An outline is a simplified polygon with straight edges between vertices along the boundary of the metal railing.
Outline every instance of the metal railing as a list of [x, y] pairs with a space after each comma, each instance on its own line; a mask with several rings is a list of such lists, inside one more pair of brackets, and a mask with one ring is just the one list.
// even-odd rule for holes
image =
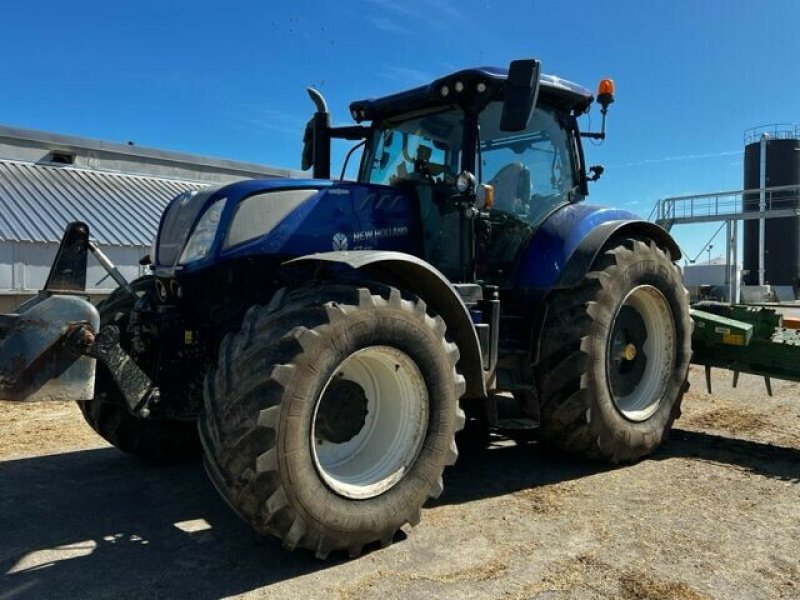
[[800, 216], [800, 185], [770, 187], [762, 189], [734, 190], [695, 195], [672, 197], [657, 200], [648, 218], [668, 229], [676, 223], [684, 223], [718, 221], [734, 219], [760, 219], [760, 195], [763, 190], [765, 203], [765, 218]]
[[800, 124], [794, 123], [778, 123], [758, 126], [747, 129], [744, 133], [744, 141], [745, 145], [758, 142], [765, 133], [771, 139], [800, 139]]

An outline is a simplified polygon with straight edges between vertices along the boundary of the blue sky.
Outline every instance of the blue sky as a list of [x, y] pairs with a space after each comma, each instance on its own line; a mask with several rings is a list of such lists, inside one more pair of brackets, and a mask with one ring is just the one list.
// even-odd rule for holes
[[[647, 216], [655, 200], [665, 196], [742, 187], [742, 130], [763, 123], [800, 121], [800, 34], [800, 0], [685, 0], [562, 2], [530, 0], [429, 0], [415, 3], [396, 0], [172, 2], [165, 0], [59, 2], [44, 0], [35, 3], [7, 2], [3, 9], [4, 34], [0, 36], [2, 96], [0, 122], [6, 124], [287, 167], [298, 168], [303, 125], [313, 110], [303, 88], [315, 84], [327, 96], [336, 125], [349, 123], [347, 107], [351, 100], [380, 95], [419, 84], [458, 68], [481, 65], [505, 65], [513, 58], [539, 57], [545, 70], [594, 89], [600, 77], [615, 78], [618, 98], [609, 115], [609, 139], [599, 147], [587, 145], [588, 162], [605, 164], [607, 173], [593, 186], [590, 201], [624, 207]], [[675, 234], [690, 256], [698, 254], [713, 228]], [[600, 124], [596, 108], [592, 125]]]

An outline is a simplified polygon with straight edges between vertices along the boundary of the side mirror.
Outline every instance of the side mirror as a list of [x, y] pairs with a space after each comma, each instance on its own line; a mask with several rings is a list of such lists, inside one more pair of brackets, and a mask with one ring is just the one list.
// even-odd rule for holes
[[537, 101], [540, 81], [540, 61], [532, 59], [511, 61], [505, 88], [505, 99], [500, 124], [500, 130], [508, 132], [523, 131], [527, 126]]

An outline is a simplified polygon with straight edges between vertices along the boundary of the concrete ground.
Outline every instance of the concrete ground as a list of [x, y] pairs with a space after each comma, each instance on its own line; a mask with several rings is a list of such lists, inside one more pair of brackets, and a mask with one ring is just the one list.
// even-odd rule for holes
[[706, 395], [701, 369], [691, 370], [692, 386], [672, 438], [649, 460], [619, 468], [548, 456], [536, 446], [501, 443], [447, 471], [444, 496], [424, 509], [421, 525], [400, 533], [394, 545], [351, 560], [318, 561], [306, 552], [288, 553], [272, 540], [259, 538], [235, 517], [209, 484], [200, 464], [155, 468], [106, 446], [88, 429], [73, 405], [0, 405], [0, 598], [222, 598], [454, 598], [543, 599], [580, 598], [664, 599], [799, 598], [800, 589], [800, 383], [774, 382], [775, 398], [767, 398], [760, 379], [742, 376], [738, 390], [730, 390], [730, 373], [715, 372], [715, 396]]

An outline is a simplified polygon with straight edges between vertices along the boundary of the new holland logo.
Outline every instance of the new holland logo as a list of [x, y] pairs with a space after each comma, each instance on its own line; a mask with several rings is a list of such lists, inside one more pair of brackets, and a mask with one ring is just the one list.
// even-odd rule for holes
[[341, 251], [348, 249], [348, 239], [346, 235], [342, 233], [336, 233], [332, 239], [332, 246], [334, 250]]

